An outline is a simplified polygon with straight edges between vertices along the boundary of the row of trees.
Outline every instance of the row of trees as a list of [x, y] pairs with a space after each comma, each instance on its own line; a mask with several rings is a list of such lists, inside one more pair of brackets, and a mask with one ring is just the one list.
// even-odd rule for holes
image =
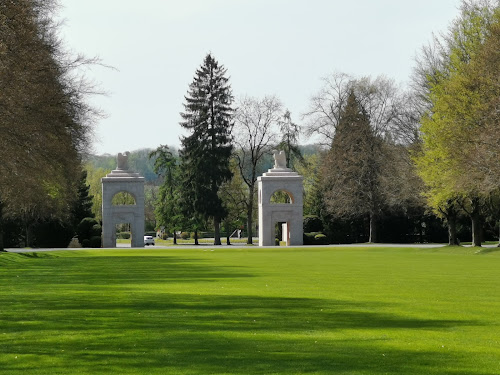
[[409, 235], [419, 235], [420, 240], [426, 240], [422, 233], [431, 231], [430, 226], [439, 222], [434, 215], [443, 218], [448, 225], [450, 244], [457, 244], [457, 220], [465, 214], [471, 218], [474, 245], [480, 245], [484, 221], [498, 221], [500, 199], [498, 137], [500, 22], [498, 4], [485, 0], [463, 2], [460, 15], [454, 22], [448, 32], [435, 39], [419, 56], [411, 87], [404, 89], [387, 77], [357, 78], [339, 72], [325, 78], [323, 87], [311, 100], [310, 110], [304, 115], [306, 135], [316, 135], [323, 147], [315, 156], [303, 158], [297, 145], [300, 127], [293, 123], [290, 114], [276, 97], [253, 98], [245, 97], [234, 103], [224, 70], [209, 54], [199, 69], [187, 95], [182, 125], [192, 134], [183, 139], [179, 159], [164, 145], [156, 151], [156, 170], [164, 176], [157, 213], [160, 224], [173, 229], [185, 226], [187, 217], [195, 229], [211, 217], [216, 235], [216, 244], [220, 244], [218, 229], [222, 218], [246, 216], [249, 243], [252, 242], [257, 178], [263, 171], [263, 162], [273, 147], [287, 151], [287, 164], [305, 175], [305, 212], [321, 218], [323, 228], [333, 239], [338, 228], [368, 232], [367, 240], [374, 242], [387, 239], [378, 232], [390, 217], [400, 217], [411, 223], [406, 229]]
[[[220, 244], [221, 222], [228, 231], [246, 221], [248, 242], [252, 243], [255, 219], [257, 178], [269, 167], [269, 154], [274, 149], [286, 150], [287, 165], [305, 176], [305, 212], [321, 219], [317, 230], [325, 231], [333, 242], [366, 240], [373, 242], [387, 239], [384, 229], [393, 218], [402, 218], [409, 223], [404, 233], [424, 235], [437, 222], [435, 214], [448, 223], [450, 244], [457, 244], [457, 224], [465, 215], [471, 219], [474, 243], [479, 246], [483, 224], [497, 221], [500, 216], [499, 167], [499, 72], [500, 19], [497, 2], [485, 0], [463, 2], [460, 14], [447, 33], [435, 38], [419, 57], [411, 88], [404, 89], [386, 77], [353, 77], [339, 72], [325, 78], [323, 87], [311, 100], [310, 110], [305, 114], [303, 129], [294, 123], [290, 114], [276, 96], [234, 99], [225, 68], [209, 54], [198, 69], [186, 95], [181, 125], [188, 131], [178, 155], [166, 146], [161, 146], [151, 154], [155, 172], [163, 178], [160, 189], [151, 188], [151, 196], [159, 195], [156, 210], [157, 225], [176, 230], [189, 228], [196, 232], [212, 222], [216, 244]], [[100, 115], [86, 103], [86, 97], [96, 91], [77, 73], [94, 60], [66, 55], [51, 17], [57, 0], [21, 0], [0, 3], [0, 207], [0, 249], [3, 245], [1, 233], [10, 225], [23, 228], [25, 244], [35, 243], [36, 228], [67, 230], [69, 236], [82, 216], [89, 216], [89, 189], [82, 174], [82, 158], [89, 144], [93, 120]], [[298, 146], [298, 137], [302, 130], [319, 138], [322, 146], [314, 155], [302, 155]], [[89, 170], [88, 181], [97, 181], [109, 168]], [[99, 205], [94, 205], [95, 214], [99, 217]], [[98, 187], [94, 192], [97, 200], [100, 191]]]
[[303, 161], [298, 145], [299, 127], [292, 122], [290, 113], [283, 110], [283, 106], [278, 98], [271, 96], [261, 99], [246, 97], [239, 100], [235, 109], [233, 95], [226, 74], [226, 69], [222, 66], [209, 54], [197, 72], [186, 97], [185, 110], [181, 125], [191, 134], [181, 139], [182, 145], [177, 158], [167, 146], [161, 146], [150, 155], [155, 161], [155, 170], [163, 179], [156, 211], [158, 225], [167, 227], [173, 232], [181, 228], [192, 228], [195, 233], [209, 221], [213, 223], [215, 244], [220, 245], [220, 225], [223, 219], [227, 231], [232, 230], [245, 215], [248, 243], [252, 243], [256, 206], [255, 202], [257, 178], [262, 172], [272, 148], [286, 149], [288, 155], [287, 164], [291, 165], [295, 159]]
[[87, 104], [86, 97], [95, 91], [78, 73], [82, 67], [94, 62], [81, 56], [71, 56], [66, 53], [57, 34], [57, 26], [53, 21], [53, 11], [58, 5], [56, 0], [0, 1], [0, 208], [0, 250], [3, 249], [3, 232], [12, 226], [23, 228], [24, 243], [29, 246], [35, 241], [34, 235], [37, 231], [42, 236], [49, 231], [63, 231], [74, 232], [72, 225], [85, 210], [85, 198], [81, 201], [85, 178], [82, 174], [81, 158], [87, 149], [91, 139], [93, 121], [98, 113]]
[[415, 83], [424, 111], [422, 118], [422, 145], [415, 157], [419, 174], [425, 183], [427, 202], [437, 214], [445, 218], [449, 226], [450, 245], [458, 243], [456, 232], [456, 220], [461, 214], [470, 217], [472, 225], [472, 238], [475, 246], [481, 246], [482, 227], [485, 219], [500, 220], [500, 116], [500, 85], [498, 80], [500, 68], [500, 10], [497, 1], [468, 1], [463, 3], [460, 16], [452, 25], [447, 34], [435, 39], [425, 50], [415, 76]]

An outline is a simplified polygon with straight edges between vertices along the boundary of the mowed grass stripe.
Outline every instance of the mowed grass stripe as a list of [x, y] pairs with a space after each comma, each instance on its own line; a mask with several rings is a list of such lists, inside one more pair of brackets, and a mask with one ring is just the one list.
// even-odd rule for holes
[[0, 254], [0, 373], [11, 374], [466, 374], [500, 374], [500, 252], [490, 250], [481, 254], [470, 248], [417, 249], [399, 248], [201, 248], [197, 249], [64, 251], [24, 254]]

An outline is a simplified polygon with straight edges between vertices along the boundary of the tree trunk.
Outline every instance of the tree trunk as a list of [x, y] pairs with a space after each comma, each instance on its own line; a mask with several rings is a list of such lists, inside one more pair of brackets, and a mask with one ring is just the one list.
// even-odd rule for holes
[[424, 236], [422, 222], [420, 219], [418, 223], [419, 227], [419, 241], [420, 243], [424, 243]]
[[177, 241], [176, 230], [174, 227], [173, 236], [173, 244], [176, 245], [177, 245]]
[[479, 212], [476, 211], [475, 210], [471, 216], [472, 228], [472, 242], [473, 246], [477, 247], [481, 247], [481, 222]]
[[198, 231], [196, 228], [194, 232], [194, 237], [195, 245], [199, 245], [198, 236]]
[[[2, 219], [0, 215], [0, 252], [1, 252], [5, 251], [3, 237], [4, 237], [3, 230]], [[0, 214], [1, 216], [1, 211]]]
[[253, 222], [253, 216], [254, 194], [254, 186], [252, 185], [249, 189], [249, 199], [247, 209], [247, 236], [248, 236], [247, 240], [247, 244], [253, 244], [253, 230], [252, 226]]
[[31, 244], [32, 239], [31, 241], [30, 229], [30, 225], [27, 223], [25, 223], [25, 247], [32, 247]]
[[447, 219], [448, 230], [449, 236], [449, 246], [454, 246], [459, 245], [458, 238], [457, 240], [456, 225], [456, 216], [448, 216]]
[[3, 220], [2, 203], [0, 200], [0, 252], [5, 251], [4, 247], [3, 236]]
[[499, 236], [499, 240], [498, 247], [500, 247], [500, 219], [498, 222], [499, 230], [499, 234], [498, 232]]
[[229, 224], [226, 220], [225, 224], [226, 232], [226, 243], [227, 245], [231, 245], [230, 240], [230, 229]]
[[377, 232], [378, 226], [378, 218], [376, 214], [371, 213], [369, 219], [370, 223], [370, 227], [369, 242], [372, 243], [377, 243], [378, 241], [378, 230]]
[[214, 245], [221, 245], [220, 232], [220, 219], [218, 216], [214, 216]]

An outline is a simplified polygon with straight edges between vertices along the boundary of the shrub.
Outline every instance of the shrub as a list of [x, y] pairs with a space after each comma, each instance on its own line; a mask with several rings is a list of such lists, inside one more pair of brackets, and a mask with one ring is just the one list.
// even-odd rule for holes
[[323, 230], [323, 224], [321, 220], [318, 216], [312, 215], [308, 215], [304, 217], [303, 222], [303, 228], [305, 233], [318, 232], [322, 232]]
[[184, 240], [189, 238], [190, 237], [190, 233], [186, 232], [181, 232], [180, 237], [181, 239], [185, 239]]
[[91, 229], [90, 232], [90, 238], [97, 236], [99, 236], [100, 237], [102, 233], [102, 228], [100, 224], [94, 224]]
[[328, 237], [322, 233], [320, 232], [311, 232], [309, 233], [304, 233], [303, 239], [304, 245], [319, 245], [328, 244]]
[[87, 238], [83, 240], [82, 243], [82, 247], [86, 248], [90, 247], [91, 241], [90, 243], [90, 239], [87, 239]]
[[117, 238], [122, 239], [130, 239], [131, 237], [131, 236], [130, 232], [121, 232], [117, 234]]
[[95, 248], [101, 248], [101, 242], [102, 244], [101, 237], [102, 236], [92, 236], [90, 240], [90, 247]]
[[[94, 230], [95, 230], [97, 230], [97, 227], [94, 229], [94, 226], [97, 225], [100, 227], [99, 223], [97, 222], [95, 218], [92, 218], [89, 217], [82, 219], [82, 221], [78, 224], [76, 232], [79, 240], [81, 244], [85, 247], [86, 247], [83, 242], [86, 239], [90, 241], [90, 238], [94, 235]], [[100, 236], [100, 231], [99, 234]]]
[[316, 232], [313, 232], [311, 233], [304, 233], [303, 237], [303, 241], [305, 245], [311, 245], [315, 244], [315, 236], [320, 233]]
[[74, 231], [72, 227], [69, 223], [62, 223], [56, 220], [46, 220], [38, 223], [33, 227], [32, 232], [33, 239], [31, 245], [32, 247], [49, 248], [67, 248], [67, 247], [74, 235]]
[[315, 244], [320, 245], [324, 245], [328, 244], [328, 240], [327, 236], [321, 233], [314, 236], [314, 240]]

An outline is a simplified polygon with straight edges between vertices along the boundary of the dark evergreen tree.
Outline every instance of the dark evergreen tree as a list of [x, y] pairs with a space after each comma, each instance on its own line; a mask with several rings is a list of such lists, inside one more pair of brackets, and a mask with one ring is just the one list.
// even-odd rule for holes
[[96, 215], [92, 214], [93, 196], [89, 194], [90, 187], [87, 183], [87, 171], [82, 169], [81, 177], [79, 183], [77, 187], [77, 198], [74, 204], [71, 212], [72, 216], [73, 228], [76, 230], [77, 225], [85, 218], [88, 217], [92, 218]]
[[200, 68], [198, 69], [185, 97], [184, 111], [181, 115], [183, 119], [180, 125], [191, 133], [181, 139], [182, 147], [180, 152], [182, 169], [184, 175], [182, 181], [182, 190], [184, 194], [189, 194], [185, 202], [191, 207], [184, 207], [192, 210], [192, 217], [213, 218], [215, 237], [214, 245], [220, 245], [220, 220], [226, 216], [226, 210], [218, 194], [220, 186], [232, 177], [229, 163], [233, 148], [232, 143], [232, 118], [233, 110], [231, 106], [233, 98], [225, 68], [216, 61], [209, 53]]
[[327, 211], [335, 218], [349, 219], [363, 217], [370, 217], [370, 242], [377, 242], [377, 221], [382, 209], [383, 199], [380, 184], [380, 180], [382, 141], [375, 136], [368, 117], [364, 109], [357, 100], [355, 94], [351, 91], [337, 127], [332, 143], [331, 149], [325, 158], [322, 170], [325, 203]]

